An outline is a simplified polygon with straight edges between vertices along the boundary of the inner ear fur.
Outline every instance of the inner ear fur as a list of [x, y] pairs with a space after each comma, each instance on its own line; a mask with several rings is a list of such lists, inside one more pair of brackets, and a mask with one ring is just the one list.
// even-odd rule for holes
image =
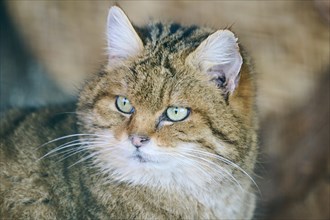
[[219, 30], [211, 34], [203, 41], [200, 44], [193, 52], [188, 55], [186, 59], [186, 63], [196, 69], [208, 75], [211, 79], [218, 87], [222, 89], [224, 94], [230, 94], [234, 92], [238, 84], [240, 76], [240, 71], [242, 63], [243, 63], [241, 54], [240, 53], [240, 49], [235, 36], [231, 31], [227, 30]]

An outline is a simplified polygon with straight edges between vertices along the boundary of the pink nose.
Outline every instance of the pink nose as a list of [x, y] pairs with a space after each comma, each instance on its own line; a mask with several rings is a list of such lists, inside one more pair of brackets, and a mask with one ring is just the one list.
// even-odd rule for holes
[[150, 140], [150, 138], [145, 136], [133, 135], [131, 135], [130, 138], [131, 142], [136, 148], [140, 148], [142, 146], [147, 144]]

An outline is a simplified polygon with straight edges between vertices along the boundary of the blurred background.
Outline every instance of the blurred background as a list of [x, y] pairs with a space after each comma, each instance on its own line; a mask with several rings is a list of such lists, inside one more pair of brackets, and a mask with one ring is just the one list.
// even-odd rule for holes
[[260, 120], [260, 153], [255, 177], [262, 191], [256, 213], [256, 219], [330, 219], [330, 173], [329, 122], [330, 48], [330, 0], [284, 1], [157, 1], [26, 1], [1, 0], [0, 5], [0, 22], [1, 26], [0, 41], [0, 112], [13, 107], [31, 107], [62, 103], [74, 100], [79, 86], [87, 75], [97, 71], [106, 58], [105, 49], [105, 24], [109, 6], [118, 3], [136, 25], [142, 25], [152, 20], [176, 21], [186, 24], [206, 25], [219, 29], [229, 26], [237, 33], [239, 40], [254, 59], [258, 83], [258, 105]]

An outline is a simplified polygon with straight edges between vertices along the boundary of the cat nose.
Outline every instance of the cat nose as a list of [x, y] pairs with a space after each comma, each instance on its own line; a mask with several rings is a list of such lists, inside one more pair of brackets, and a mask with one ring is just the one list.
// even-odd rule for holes
[[150, 140], [150, 138], [145, 136], [133, 135], [131, 135], [130, 138], [132, 144], [137, 148], [143, 147], [142, 146], [147, 144]]

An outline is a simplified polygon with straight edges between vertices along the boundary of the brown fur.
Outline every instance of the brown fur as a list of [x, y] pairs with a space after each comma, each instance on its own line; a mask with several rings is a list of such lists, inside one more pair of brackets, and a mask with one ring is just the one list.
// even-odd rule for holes
[[[207, 74], [185, 63], [186, 57], [196, 49], [214, 30], [206, 28], [180, 26], [175, 24], [156, 23], [137, 29], [144, 44], [144, 50], [136, 57], [132, 57], [116, 68], [104, 67], [102, 71], [88, 80], [81, 92], [76, 113], [78, 121], [72, 116], [57, 113], [71, 110], [62, 109], [44, 110], [28, 112], [10, 112], [1, 126], [3, 131], [1, 139], [1, 166], [0, 213], [3, 218], [82, 219], [128, 219], [166, 219], [247, 218], [251, 218], [253, 214], [255, 197], [252, 183], [246, 174], [252, 174], [257, 153], [255, 102], [255, 92], [252, 69], [248, 59], [241, 48], [244, 60], [240, 73], [241, 78], [235, 91], [227, 97], [222, 90], [215, 85]], [[152, 176], [151, 180], [139, 182], [128, 174], [121, 174], [117, 167], [106, 167], [108, 163], [119, 158], [113, 150], [119, 147], [120, 141], [125, 141], [132, 133], [150, 137], [160, 150], [165, 150], [173, 155], [171, 163], [178, 161], [175, 153], [182, 144], [194, 144], [199, 151], [222, 157], [231, 161], [242, 168], [244, 172], [234, 166], [200, 154], [191, 154], [194, 165], [183, 170], [187, 182], [173, 178], [168, 186], [165, 179], [153, 169], [142, 163], [137, 163], [146, 174], [139, 174], [144, 178]], [[107, 151], [99, 145], [84, 151], [77, 151], [84, 144], [75, 147], [76, 153], [64, 159], [60, 151], [42, 158], [48, 152], [60, 145], [62, 141], [46, 142], [76, 132], [93, 135], [112, 132], [114, 138], [110, 142], [102, 136], [104, 142], [109, 145]], [[160, 116], [170, 105], [191, 108], [191, 115], [184, 121], [161, 126], [157, 126]], [[117, 95], [128, 97], [135, 110], [133, 115], [125, 115], [116, 110], [114, 103]], [[240, 191], [230, 178], [223, 178], [218, 176], [221, 169], [226, 169], [244, 189]], [[206, 173], [221, 180], [215, 182], [204, 180], [202, 173]], [[171, 171], [172, 175], [177, 175], [178, 170]], [[201, 163], [203, 157], [209, 165]], [[65, 139], [61, 140], [67, 143], [73, 139]], [[87, 140], [81, 135], [81, 143]], [[84, 160], [87, 154], [92, 160]], [[154, 177], [160, 177], [158, 185]], [[192, 181], [202, 182], [201, 186]], [[173, 31], [174, 26], [178, 31]]]

